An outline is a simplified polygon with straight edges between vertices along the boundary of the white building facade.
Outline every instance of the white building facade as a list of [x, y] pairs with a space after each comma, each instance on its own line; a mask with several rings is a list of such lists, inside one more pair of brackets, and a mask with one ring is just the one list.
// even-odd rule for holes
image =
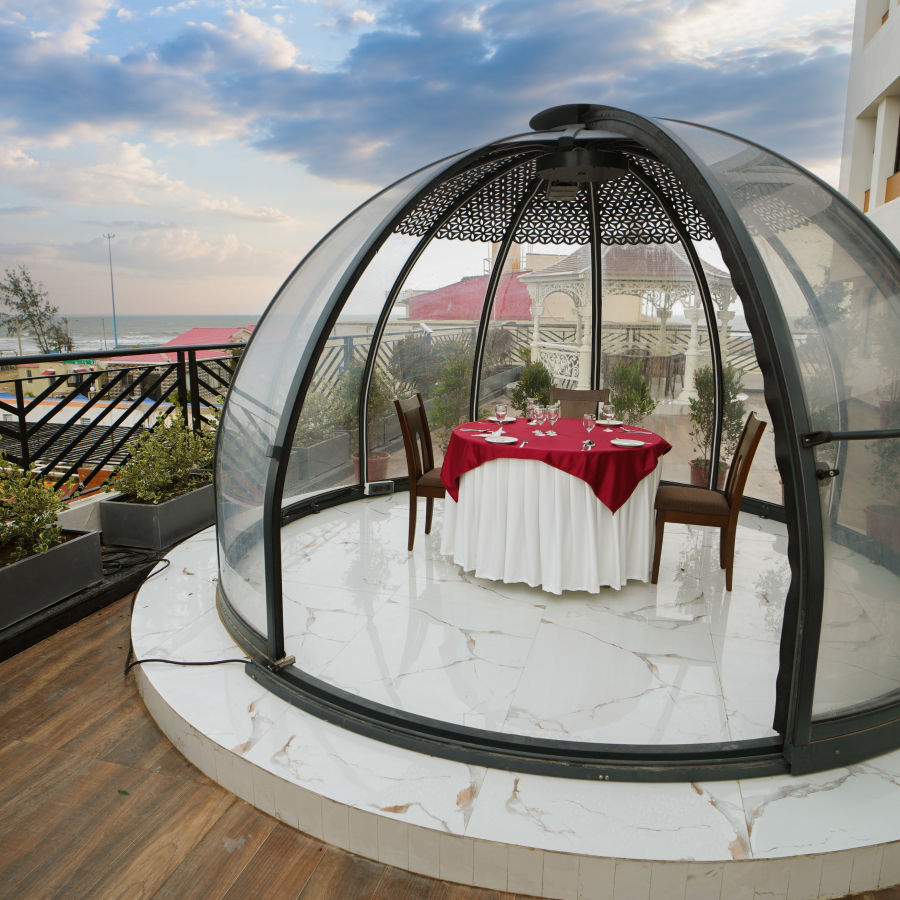
[[843, 142], [840, 189], [850, 200], [869, 214], [872, 220], [896, 245], [900, 246], [900, 0], [857, 0]]

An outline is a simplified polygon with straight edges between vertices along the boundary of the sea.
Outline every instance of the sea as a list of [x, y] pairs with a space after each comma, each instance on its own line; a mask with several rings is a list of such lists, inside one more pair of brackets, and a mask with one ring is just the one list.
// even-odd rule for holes
[[[69, 333], [74, 343], [74, 351], [116, 350], [116, 337], [119, 348], [160, 345], [194, 327], [215, 328], [237, 328], [256, 325], [259, 315], [191, 315], [117, 315], [114, 330], [112, 316], [88, 315], [66, 315]], [[0, 335], [0, 354], [7, 356], [19, 354], [19, 344], [16, 335], [7, 335], [4, 328]], [[38, 347], [24, 332], [21, 336], [21, 351], [23, 355], [38, 353]]]

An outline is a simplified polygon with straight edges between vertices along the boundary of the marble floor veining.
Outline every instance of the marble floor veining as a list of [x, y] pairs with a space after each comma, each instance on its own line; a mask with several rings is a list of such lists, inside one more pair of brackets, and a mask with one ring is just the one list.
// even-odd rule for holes
[[530, 736], [593, 742], [660, 744], [735, 740], [770, 736], [784, 597], [789, 579], [784, 525], [768, 520], [742, 516], [737, 543], [734, 590], [726, 593], [718, 559], [718, 532], [688, 525], [667, 528], [658, 586], [632, 580], [622, 589], [552, 595], [531, 586], [476, 579], [439, 553], [440, 503], [431, 535], [418, 533], [413, 553], [405, 551], [409, 495], [401, 494], [332, 508], [294, 523], [282, 533], [286, 650], [306, 672], [365, 698], [453, 723]]

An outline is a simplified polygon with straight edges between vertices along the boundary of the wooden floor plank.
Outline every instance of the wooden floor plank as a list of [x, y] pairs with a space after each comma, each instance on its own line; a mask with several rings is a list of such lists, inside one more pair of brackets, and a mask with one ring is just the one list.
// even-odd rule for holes
[[277, 821], [243, 802], [236, 801], [208, 831], [194, 849], [154, 894], [154, 900], [176, 900], [195, 895], [200, 884], [206, 897], [223, 897], [276, 827]]
[[135, 791], [141, 776], [132, 770], [88, 758], [80, 758], [79, 765], [68, 768], [60, 790], [55, 787], [32, 791], [28, 799], [18, 806], [14, 815], [6, 815], [0, 839], [0, 879], [6, 891], [14, 891], [21, 897], [32, 897], [46, 890], [46, 879], [63, 877], [69, 868], [77, 862], [78, 854], [73, 852], [81, 835], [95, 835], [98, 824], [109, 823], [113, 817], [112, 812], [121, 802], [123, 796], [119, 791]]
[[326, 850], [326, 846], [279, 822], [224, 897], [228, 900], [245, 900], [250, 897], [259, 897], [263, 885], [265, 900], [297, 900]]
[[95, 852], [86, 858], [76, 874], [63, 888], [62, 896], [75, 898], [120, 897], [150, 897], [176, 870], [213, 825], [235, 801], [234, 797], [217, 787], [205, 788], [159, 775], [141, 773], [145, 781], [129, 803], [120, 805], [122, 812], [107, 833], [97, 840]]
[[374, 897], [386, 870], [385, 865], [359, 857], [347, 858], [347, 854], [329, 847], [323, 854], [318, 866], [299, 895], [300, 900], [328, 900], [339, 895], [347, 900], [363, 900]]

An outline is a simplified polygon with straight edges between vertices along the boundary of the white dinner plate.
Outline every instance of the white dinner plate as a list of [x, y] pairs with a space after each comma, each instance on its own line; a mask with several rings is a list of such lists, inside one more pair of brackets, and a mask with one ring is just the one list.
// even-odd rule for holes
[[487, 442], [496, 443], [501, 443], [505, 444], [510, 443], [515, 443], [519, 441], [519, 438], [507, 435], [488, 435], [484, 438]]
[[615, 420], [611, 420], [597, 419], [596, 421], [598, 425], [605, 426], [619, 426], [624, 424], [624, 421]]
[[[516, 421], [516, 417], [512, 417], [506, 416], [502, 421], [502, 423], [512, 423]], [[500, 422], [496, 416], [488, 416], [486, 421]]]
[[646, 442], [639, 440], [631, 439], [615, 438], [610, 441], [611, 444], [622, 447], [637, 447], [645, 445]]

